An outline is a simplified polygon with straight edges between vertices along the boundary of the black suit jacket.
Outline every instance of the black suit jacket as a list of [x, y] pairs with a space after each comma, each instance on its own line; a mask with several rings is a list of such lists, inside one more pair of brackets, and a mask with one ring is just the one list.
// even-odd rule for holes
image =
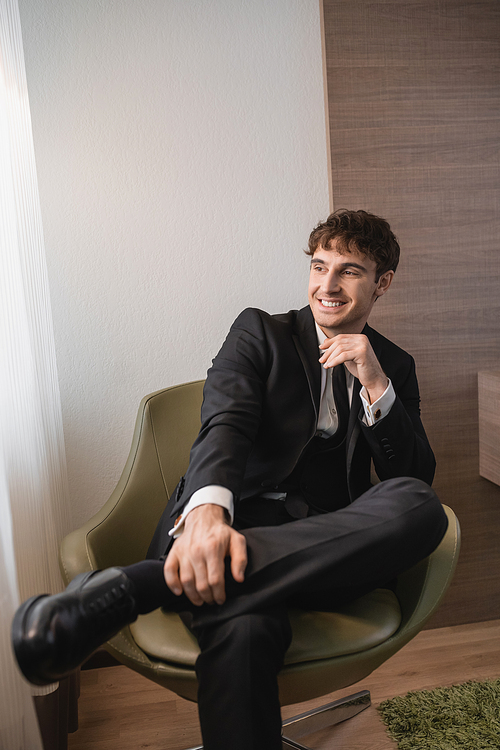
[[[179, 483], [162, 516], [147, 557], [161, 557], [171, 542], [168, 532], [193, 493], [202, 487], [213, 484], [224, 486], [232, 491], [235, 501], [270, 491], [289, 476], [306, 445], [316, 432], [320, 399], [321, 369], [315, 324], [310, 307], [274, 316], [253, 308], [245, 309], [235, 321], [207, 376], [201, 415], [202, 427], [191, 451], [188, 471]], [[396, 400], [388, 415], [373, 427], [363, 424], [359, 380], [355, 383], [346, 442], [347, 476], [351, 502], [371, 486], [370, 477], [371, 459], [380, 480], [401, 476], [413, 476], [431, 484], [434, 474], [435, 460], [420, 419], [419, 396], [414, 361], [410, 355], [367, 325], [364, 330], [383, 369], [392, 382], [396, 393]]]

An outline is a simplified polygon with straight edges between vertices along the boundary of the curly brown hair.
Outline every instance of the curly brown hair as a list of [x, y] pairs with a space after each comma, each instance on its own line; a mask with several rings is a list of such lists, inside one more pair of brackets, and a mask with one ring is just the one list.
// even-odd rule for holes
[[400, 246], [387, 221], [375, 215], [363, 210], [356, 210], [340, 209], [331, 214], [325, 221], [318, 224], [311, 233], [306, 254], [312, 257], [319, 247], [330, 249], [331, 244], [335, 239], [337, 249], [344, 253], [357, 251], [372, 259], [376, 264], [376, 281], [388, 270], [396, 271], [400, 255]]

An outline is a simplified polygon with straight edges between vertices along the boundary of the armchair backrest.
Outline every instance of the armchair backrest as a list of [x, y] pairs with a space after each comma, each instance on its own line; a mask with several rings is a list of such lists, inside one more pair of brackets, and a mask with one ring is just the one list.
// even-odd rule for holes
[[[144, 558], [159, 519], [178, 481], [187, 469], [190, 449], [200, 428], [200, 412], [204, 381], [201, 380], [165, 389], [146, 396], [140, 405], [130, 452], [125, 467], [114, 491], [101, 510], [82, 527], [64, 540], [60, 558], [64, 563], [63, 575], [68, 579], [81, 571], [81, 559], [84, 552], [89, 569], [131, 564]], [[75, 570], [71, 569], [74, 560]]]

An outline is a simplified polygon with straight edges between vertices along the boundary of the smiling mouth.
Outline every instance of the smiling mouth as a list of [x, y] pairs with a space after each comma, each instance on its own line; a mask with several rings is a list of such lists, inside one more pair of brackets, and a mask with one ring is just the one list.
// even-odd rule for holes
[[346, 304], [345, 302], [334, 301], [330, 301], [322, 299], [320, 299], [320, 303], [325, 307], [332, 308], [337, 308], [342, 306]]

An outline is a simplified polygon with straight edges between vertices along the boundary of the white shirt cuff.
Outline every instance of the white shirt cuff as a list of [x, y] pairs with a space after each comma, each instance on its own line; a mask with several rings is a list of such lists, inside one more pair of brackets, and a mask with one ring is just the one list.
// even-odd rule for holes
[[389, 378], [389, 383], [383, 394], [372, 404], [369, 403], [368, 395], [364, 387], [361, 389], [360, 394], [364, 410], [364, 421], [367, 426], [373, 426], [384, 418], [389, 412], [395, 402], [396, 396], [392, 383]]
[[197, 490], [191, 497], [177, 521], [175, 526], [169, 531], [169, 535], [176, 539], [182, 534], [186, 518], [193, 509], [201, 505], [208, 504], [218, 505], [224, 508], [228, 513], [230, 517], [230, 523], [232, 524], [234, 516], [234, 506], [233, 493], [228, 489], [224, 487], [216, 485], [208, 485]]

